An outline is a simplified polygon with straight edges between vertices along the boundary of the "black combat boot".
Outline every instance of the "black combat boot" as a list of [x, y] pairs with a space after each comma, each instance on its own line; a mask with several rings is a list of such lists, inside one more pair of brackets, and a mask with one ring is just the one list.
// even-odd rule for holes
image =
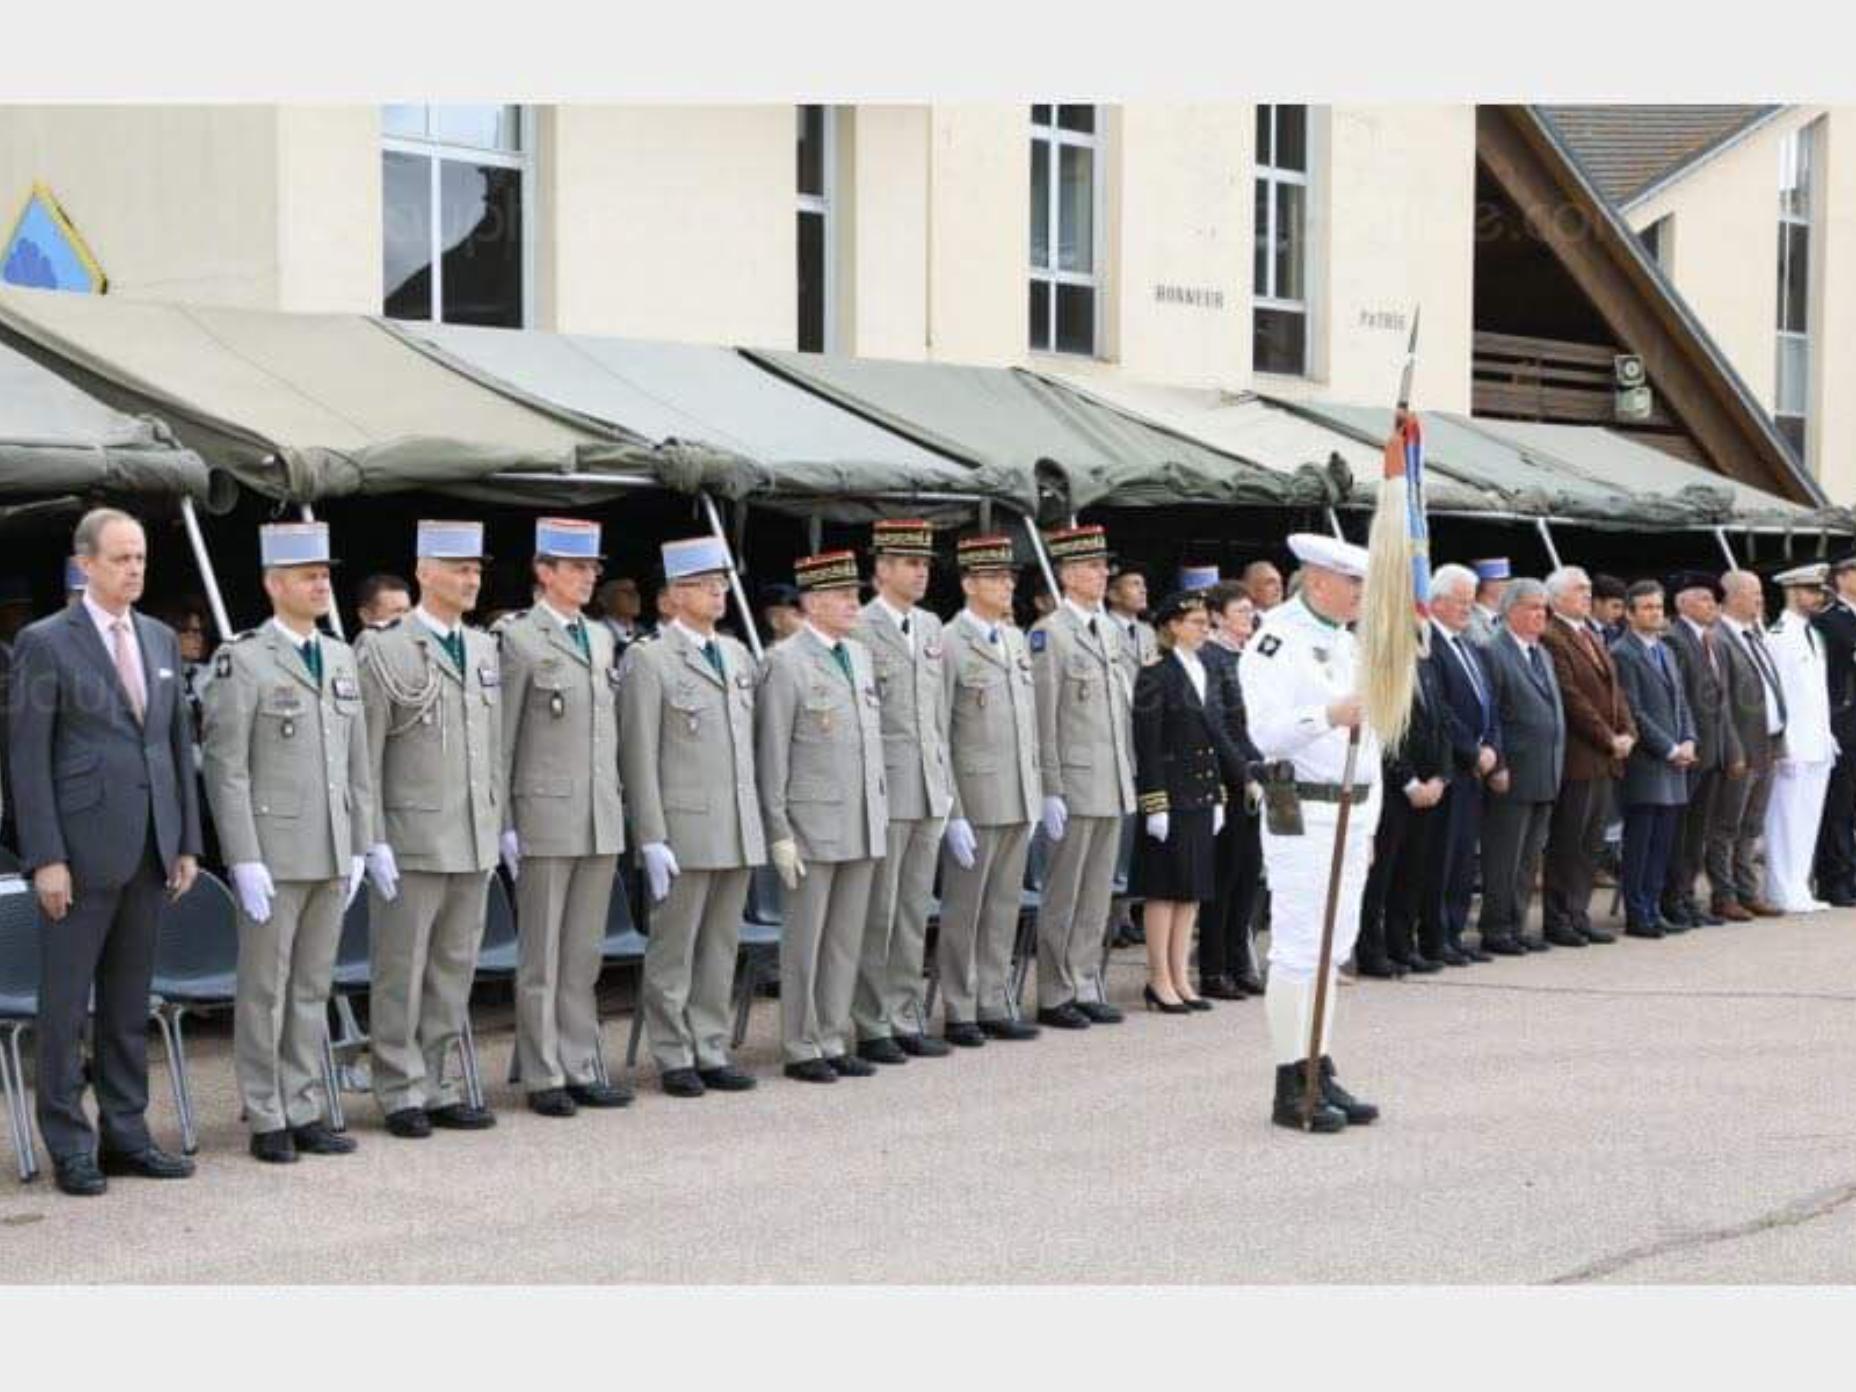
[[1323, 1102], [1341, 1112], [1349, 1125], [1366, 1125], [1378, 1118], [1379, 1110], [1376, 1105], [1358, 1100], [1337, 1083], [1331, 1057], [1322, 1055], [1319, 1062]]
[[1304, 1093], [1305, 1061], [1278, 1066], [1272, 1120], [1275, 1124], [1298, 1130], [1305, 1129], [1318, 1133], [1330, 1133], [1344, 1130], [1347, 1124], [1347, 1115], [1327, 1100], [1325, 1095], [1319, 1096], [1309, 1125], [1304, 1129], [1302, 1110]]

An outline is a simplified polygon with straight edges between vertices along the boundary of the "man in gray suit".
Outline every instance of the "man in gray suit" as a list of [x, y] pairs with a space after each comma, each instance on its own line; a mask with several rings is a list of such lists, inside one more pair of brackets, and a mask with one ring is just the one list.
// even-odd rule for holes
[[[193, 1162], [154, 1147], [147, 1126], [146, 1034], [157, 921], [164, 887], [170, 900], [186, 894], [196, 877], [201, 834], [190, 715], [179, 693], [180, 650], [175, 633], [131, 608], [143, 591], [147, 556], [144, 530], [128, 513], [97, 508], [80, 519], [74, 544], [87, 584], [77, 603], [22, 630], [16, 643], [9, 695], [10, 766], [23, 864], [49, 928], [43, 935], [37, 1043], [37, 1113], [60, 1190], [79, 1197], [103, 1193], [110, 1173], [181, 1179], [193, 1173]], [[80, 1040], [94, 992], [94, 1082], [100, 1123], [94, 1130], [83, 1109]]]
[[715, 625], [726, 609], [732, 560], [721, 538], [706, 536], [667, 542], [660, 548], [673, 617], [627, 648], [620, 671], [620, 741], [626, 794], [652, 907], [640, 992], [650, 1046], [666, 1095], [689, 1099], [714, 1091], [745, 1091], [755, 1087], [755, 1078], [730, 1064], [731, 998], [742, 914], [753, 868], [767, 862], [754, 758], [755, 661], [742, 643], [718, 633]]
[[901, 1064], [910, 1057], [945, 1056], [950, 1046], [925, 1034], [924, 954], [926, 927], [936, 864], [952, 796], [948, 756], [948, 706], [944, 686], [943, 628], [938, 618], [917, 606], [927, 590], [933, 550], [933, 531], [925, 520], [882, 520], [874, 524], [872, 539], [877, 595], [865, 606], [853, 636], [871, 652], [879, 696], [889, 815], [886, 854], [875, 874], [852, 1004], [860, 1057], [877, 1064]]
[[1007, 996], [1011, 952], [1022, 901], [1023, 873], [1039, 808], [1037, 717], [1032, 667], [1024, 635], [1010, 622], [1015, 578], [1011, 538], [980, 535], [959, 541], [957, 554], [967, 606], [945, 628], [943, 670], [953, 758], [953, 800], [947, 825], [938, 960], [948, 1043], [964, 1047], [983, 1046], [988, 1038], [1023, 1040], [1038, 1036], [1038, 1026], [1013, 1019]]
[[[1720, 584], [1712, 575], [1692, 571], [1673, 578], [1671, 585], [1678, 617], [1670, 624], [1665, 638], [1677, 662], [1696, 729], [1696, 761], [1687, 772], [1688, 800], [1680, 817], [1660, 905], [1665, 919], [1688, 926], [1719, 926], [1725, 919], [1700, 907], [1693, 892], [1730, 788], [1746, 778], [1746, 760], [1729, 704], [1729, 671], [1725, 654], [1726, 640], [1718, 624]], [[1732, 893], [1732, 887], [1711, 876], [1714, 902]]]
[[1483, 900], [1478, 924], [1483, 950], [1500, 955], [1549, 950], [1544, 938], [1523, 935], [1536, 867], [1540, 863], [1563, 770], [1566, 736], [1565, 718], [1553, 661], [1540, 642], [1549, 617], [1547, 587], [1535, 579], [1508, 580], [1501, 597], [1501, 625], [1482, 649], [1503, 734], [1503, 762], [1488, 778], [1482, 842]]
[[771, 858], [787, 891], [780, 949], [782, 1046], [787, 1077], [826, 1084], [842, 1076], [869, 1076], [876, 1067], [849, 1051], [857, 961], [877, 865], [886, 853], [888, 816], [878, 695], [869, 650], [850, 636], [858, 621], [858, 568], [854, 552], [840, 551], [806, 557], [794, 566], [806, 626], [767, 653], [755, 714], [760, 793]]
[[1030, 644], [1038, 707], [1044, 829], [1052, 844], [1038, 920], [1038, 1022], [1067, 1030], [1120, 1022], [1122, 1013], [1103, 999], [1099, 970], [1123, 819], [1134, 811], [1130, 670], [1120, 630], [1102, 608], [1110, 560], [1104, 528], [1087, 525], [1050, 534], [1045, 542], [1064, 596], [1060, 605], [1031, 629]]
[[353, 1152], [357, 1142], [326, 1125], [320, 1055], [328, 1026], [327, 1006], [344, 913], [361, 881], [373, 807], [361, 694], [354, 655], [341, 640], [319, 633], [318, 622], [332, 607], [328, 524], [312, 522], [268, 525], [259, 530], [263, 585], [273, 607], [273, 620], [220, 647], [204, 698], [204, 781], [239, 907], [238, 983], [234, 1019], [234, 1063], [239, 1092], [251, 1130], [250, 1151], [260, 1162], [293, 1163], [303, 1153], [329, 1155]]
[[1688, 925], [1663, 918], [1659, 905], [1680, 815], [1688, 796], [1688, 770], [1695, 765], [1696, 728], [1677, 660], [1660, 635], [1664, 625], [1663, 589], [1656, 582], [1645, 580], [1629, 585], [1626, 598], [1627, 629], [1611, 649], [1641, 738], [1629, 756], [1620, 796], [1625, 813], [1622, 886], [1629, 936], [1653, 938], [1687, 930]]
[[1761, 579], [1752, 572], [1735, 570], [1721, 576], [1723, 596], [1719, 627], [1728, 675], [1728, 706], [1746, 762], [1746, 777], [1724, 786], [1719, 816], [1707, 850], [1707, 869], [1716, 894], [1711, 911], [1728, 921], [1747, 921], [1780, 913], [1762, 897], [1757, 856], [1771, 794], [1776, 760], [1784, 756], [1787, 711], [1778, 673], [1764, 640], [1764, 599]]
[[468, 1022], [469, 996], [485, 922], [487, 885], [496, 863], [506, 795], [501, 752], [500, 667], [495, 640], [462, 622], [477, 603], [485, 557], [480, 522], [419, 522], [416, 571], [421, 601], [406, 618], [374, 633], [361, 650], [361, 676], [372, 783], [376, 793], [375, 842], [366, 859], [372, 885], [370, 1031], [374, 1090], [391, 1135], [412, 1139], [428, 1137], [433, 1127], [482, 1130], [495, 1124], [492, 1111], [469, 1103], [446, 1073], [449, 1056]]
[[600, 568], [600, 525], [579, 519], [543, 518], [536, 521], [534, 572], [540, 592], [534, 606], [497, 624], [502, 682], [502, 782], [510, 794], [504, 804], [503, 857], [515, 884], [519, 932], [516, 988], [517, 1056], [529, 1108], [546, 1117], [570, 1117], [579, 1107], [620, 1108], [633, 1100], [629, 1089], [601, 1080], [597, 984], [623, 831], [617, 732], [615, 638], [583, 614]]

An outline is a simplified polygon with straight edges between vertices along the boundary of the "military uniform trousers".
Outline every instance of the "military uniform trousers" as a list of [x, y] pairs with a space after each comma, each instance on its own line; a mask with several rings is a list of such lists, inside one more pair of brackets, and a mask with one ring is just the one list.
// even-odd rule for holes
[[937, 952], [938, 974], [948, 1023], [1010, 1019], [1009, 992], [1010, 959], [1023, 899], [1023, 880], [1033, 829], [1029, 823], [973, 827], [976, 846], [972, 868], [962, 868], [949, 853], [942, 865], [943, 896]]
[[1124, 818], [1118, 815], [1102, 817], [1071, 816], [1061, 839], [1051, 847], [1037, 927], [1038, 1007], [1051, 1008], [1074, 1000], [1097, 1001], [1103, 999], [1099, 971], [1113, 892], [1113, 882], [1120, 851]]
[[925, 1025], [924, 953], [927, 920], [945, 818], [890, 821], [886, 837], [887, 854], [875, 872], [853, 997], [853, 1019], [860, 1041], [921, 1033]]
[[462, 1102], [460, 1086], [447, 1078], [447, 1054], [465, 1027], [478, 952], [484, 928], [489, 870], [455, 873], [409, 871], [402, 873], [395, 898], [389, 902], [370, 889], [371, 939], [370, 1045], [375, 1096], [384, 1113], [411, 1107], [435, 1108]]
[[345, 878], [276, 883], [269, 919], [261, 925], [238, 909], [238, 953], [234, 1032], [234, 1062], [240, 1097], [253, 1132], [301, 1127], [322, 1117], [327, 1104], [321, 1071], [321, 1051], [328, 1027], [327, 1007], [345, 908], [347, 882]]
[[642, 968], [642, 1006], [651, 1054], [659, 1070], [721, 1067], [729, 1062], [730, 1004], [743, 913], [752, 871], [746, 868], [682, 871], [673, 879], [666, 899], [650, 908], [648, 944]]
[[597, 1009], [597, 987], [617, 862], [617, 854], [572, 857], [522, 856], [516, 881], [516, 904], [519, 929], [516, 987], [517, 1059], [524, 1086], [530, 1092], [596, 1082], [601, 1039]]
[[785, 894], [785, 915], [780, 947], [782, 1049], [785, 1063], [845, 1055], [850, 1049], [851, 1011], [860, 948], [879, 860], [870, 858], [849, 861], [808, 863], [796, 889]]

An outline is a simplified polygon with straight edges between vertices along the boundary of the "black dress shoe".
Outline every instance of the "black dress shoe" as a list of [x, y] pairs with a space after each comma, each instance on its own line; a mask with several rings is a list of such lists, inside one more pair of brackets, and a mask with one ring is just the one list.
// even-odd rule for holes
[[710, 1089], [726, 1092], [743, 1092], [755, 1089], [758, 1081], [751, 1075], [729, 1063], [717, 1067], [698, 1070], [700, 1081]]
[[527, 1106], [539, 1115], [555, 1118], [571, 1118], [578, 1112], [577, 1104], [564, 1087], [537, 1090], [527, 1095]]
[[628, 1106], [634, 1099], [633, 1091], [629, 1086], [617, 1083], [602, 1083], [596, 1081], [583, 1084], [567, 1084], [566, 1093], [578, 1106], [599, 1109], [613, 1109]]
[[1360, 956], [1357, 960], [1357, 971], [1360, 976], [1376, 979], [1395, 979], [1403, 973], [1395, 968], [1395, 964], [1387, 957]]
[[1555, 946], [1582, 948], [1588, 944], [1584, 935], [1572, 929], [1556, 927], [1545, 932], [1545, 940]]
[[1688, 922], [1679, 922], [1665, 916], [1658, 919], [1658, 924], [1667, 936], [1687, 932], [1691, 926]]
[[1066, 1002], [1054, 1007], [1042, 1008], [1038, 1011], [1037, 1022], [1042, 1025], [1069, 1030], [1083, 1030], [1090, 1027], [1090, 1018], [1081, 1011], [1076, 1002]]
[[1323, 1054], [1319, 1059], [1320, 1082], [1323, 1102], [1341, 1111], [1349, 1125], [1366, 1125], [1377, 1119], [1379, 1111], [1376, 1105], [1356, 1099], [1338, 1084], [1331, 1058]]
[[129, 1175], [152, 1179], [184, 1179], [192, 1176], [196, 1170], [193, 1160], [184, 1156], [171, 1155], [151, 1145], [135, 1152], [100, 1151], [98, 1165], [104, 1175]]
[[786, 1077], [811, 1083], [835, 1083], [840, 1075], [824, 1058], [814, 1058], [784, 1065], [783, 1072]]
[[1648, 923], [1640, 921], [1627, 921], [1625, 932], [1626, 936], [1633, 937], [1655, 939], [1663, 938], [1667, 933], [1660, 920], [1655, 923]]
[[838, 1076], [859, 1077], [873, 1076], [878, 1070], [874, 1065], [861, 1058], [851, 1055], [845, 1054], [826, 1057], [825, 1062]]
[[1531, 953], [1543, 953], [1551, 950], [1551, 944], [1541, 937], [1530, 937], [1523, 934], [1518, 940], [1524, 951]]
[[908, 1063], [908, 1056], [893, 1038], [883, 1037], [865, 1041], [859, 1044], [856, 1052], [858, 1058], [873, 1064], [900, 1065]]
[[101, 1195], [107, 1191], [107, 1181], [92, 1155], [86, 1153], [53, 1158], [56, 1187], [64, 1193], [72, 1196], [85, 1197]]
[[493, 1128], [497, 1122], [494, 1114], [486, 1107], [474, 1107], [466, 1103], [456, 1103], [434, 1108], [428, 1108], [426, 1114], [434, 1128], [465, 1130], [481, 1130]]
[[1114, 1024], [1122, 1022], [1124, 1018], [1123, 1012], [1105, 1002], [1078, 1000], [1074, 1006], [1093, 1024]]
[[1036, 1039], [1042, 1033], [1038, 1026], [1024, 1021], [1010, 1019], [980, 1020], [979, 1028], [987, 1038], [1009, 1041], [1026, 1041]]
[[1678, 901], [1665, 901], [1660, 906], [1659, 911], [1661, 916], [1666, 922], [1684, 927], [1693, 926], [1693, 916], [1690, 907]]
[[1223, 975], [1214, 975], [1200, 979], [1199, 989], [1202, 996], [1213, 1000], [1236, 1001], [1245, 999], [1247, 994], [1231, 977]]
[[978, 1024], [967, 1021], [949, 1021], [944, 1028], [944, 1039], [949, 1045], [965, 1048], [983, 1047], [987, 1039], [987, 1034]]
[[694, 1067], [683, 1067], [666, 1070], [660, 1075], [660, 1085], [667, 1095], [682, 1098], [697, 1098], [703, 1096], [706, 1090], [705, 1082]]
[[1693, 912], [1693, 926], [1724, 926], [1727, 920], [1710, 909], [1706, 909], [1696, 906]]
[[1856, 907], [1856, 895], [1845, 892], [1825, 896], [1825, 902], [1836, 908], [1847, 908]]
[[385, 1118], [385, 1125], [390, 1134], [400, 1138], [428, 1138], [432, 1133], [432, 1124], [424, 1110], [416, 1107], [407, 1107], [388, 1113]]
[[1599, 945], [1611, 944], [1617, 941], [1616, 935], [1606, 930], [1588, 926], [1581, 926], [1578, 930], [1588, 943]]
[[1467, 967], [1473, 960], [1468, 951], [1454, 946], [1447, 945], [1428, 959], [1448, 967]]
[[1441, 971], [1444, 964], [1440, 961], [1431, 959], [1414, 952], [1407, 961], [1406, 966], [1407, 970], [1415, 974], [1429, 974]]
[[1505, 937], [1485, 937], [1481, 940], [1481, 950], [1486, 954], [1493, 954], [1499, 956], [1516, 956], [1525, 955], [1527, 949], [1516, 939]]
[[895, 1042], [905, 1055], [916, 1058], [929, 1058], [946, 1056], [952, 1051], [944, 1041], [921, 1034], [902, 1034], [895, 1036]]
[[260, 1161], [279, 1164], [297, 1163], [299, 1156], [291, 1131], [286, 1127], [269, 1131], [252, 1133], [249, 1143], [250, 1154]]
[[1250, 996], [1261, 996], [1265, 994], [1266, 986], [1262, 978], [1254, 973], [1246, 973], [1238, 975], [1235, 979], [1238, 986]]
[[334, 1155], [353, 1153], [358, 1147], [357, 1141], [353, 1138], [334, 1131], [325, 1123], [319, 1120], [292, 1129], [291, 1133], [293, 1144], [299, 1154]]

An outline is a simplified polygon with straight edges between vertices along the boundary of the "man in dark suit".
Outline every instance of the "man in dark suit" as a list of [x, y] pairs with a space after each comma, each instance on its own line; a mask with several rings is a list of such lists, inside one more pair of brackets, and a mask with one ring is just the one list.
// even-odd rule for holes
[[1440, 808], [1449, 788], [1453, 752], [1444, 720], [1445, 697], [1435, 661], [1418, 662], [1407, 735], [1397, 750], [1383, 757], [1384, 792], [1371, 865], [1363, 894], [1356, 960], [1360, 975], [1386, 978], [1442, 970], [1442, 962], [1425, 956], [1416, 940], [1424, 911], [1423, 867], [1433, 855], [1443, 817]]
[[1622, 798], [1624, 806], [1623, 883], [1628, 935], [1655, 939], [1689, 927], [1661, 916], [1660, 900], [1681, 812], [1688, 798], [1687, 772], [1695, 763], [1696, 732], [1679, 665], [1660, 635], [1664, 616], [1662, 587], [1652, 580], [1632, 583], [1627, 596], [1628, 632], [1613, 646], [1613, 657], [1640, 736], [1627, 762]]
[[1717, 630], [1726, 663], [1729, 713], [1745, 756], [1746, 776], [1724, 785], [1719, 813], [1706, 852], [1707, 869], [1715, 896], [1710, 911], [1729, 922], [1778, 915], [1779, 910], [1764, 900], [1756, 858], [1773, 784], [1775, 760], [1784, 756], [1787, 711], [1778, 673], [1764, 640], [1764, 595], [1760, 578], [1752, 572], [1735, 570], [1721, 576], [1723, 598]]
[[[48, 926], [43, 938], [37, 1047], [38, 1117], [60, 1189], [75, 1196], [101, 1194], [109, 1173], [184, 1179], [194, 1164], [154, 1147], [147, 1126], [146, 1029], [157, 920], [164, 888], [171, 899], [185, 894], [195, 879], [201, 832], [189, 713], [180, 695], [181, 652], [173, 630], [132, 610], [144, 587], [147, 541], [136, 519], [112, 509], [95, 509], [80, 521], [74, 540], [88, 582], [81, 601], [21, 632], [9, 695], [12, 776], [19, 805], [21, 855]], [[95, 1087], [102, 1143], [84, 1113], [79, 1042], [94, 987]]]
[[1856, 907], [1856, 552], [1833, 562], [1828, 573], [1832, 597], [1811, 621], [1824, 650], [1832, 730], [1840, 750], [1832, 770], [1820, 826], [1815, 859], [1816, 890], [1818, 897], [1836, 907]]
[[[1687, 771], [1688, 800], [1682, 815], [1662, 897], [1662, 916], [1690, 927], [1720, 925], [1725, 919], [1702, 908], [1693, 895], [1696, 879], [1703, 869], [1707, 846], [1729, 786], [1745, 779], [1745, 755], [1729, 708], [1728, 671], [1722, 650], [1726, 641], [1717, 622], [1721, 590], [1714, 576], [1688, 571], [1670, 582], [1678, 616], [1668, 627], [1667, 642], [1677, 658], [1696, 731], [1696, 763]], [[1713, 880], [1713, 901], [1732, 894], [1732, 885]]]
[[1553, 660], [1568, 731], [1563, 779], [1550, 822], [1543, 879], [1543, 927], [1547, 942], [1564, 946], [1615, 942], [1615, 935], [1592, 925], [1589, 911], [1615, 779], [1620, 777], [1637, 733], [1602, 635], [1591, 619], [1594, 585], [1580, 567], [1561, 567], [1546, 581], [1554, 614], [1541, 639]]
[[1423, 957], [1455, 967], [1494, 959], [1479, 947], [1471, 948], [1462, 940], [1474, 891], [1478, 841], [1484, 804], [1484, 780], [1501, 762], [1502, 734], [1485, 660], [1469, 633], [1477, 577], [1467, 567], [1447, 563], [1433, 574], [1430, 601], [1433, 620], [1430, 657], [1443, 698], [1442, 720], [1453, 758], [1450, 785], [1443, 802], [1435, 849], [1425, 862], [1420, 948]]
[[1523, 936], [1534, 872], [1541, 859], [1563, 771], [1566, 731], [1562, 700], [1551, 659], [1539, 641], [1549, 619], [1546, 587], [1538, 580], [1512, 580], [1502, 596], [1501, 623], [1483, 649], [1503, 730], [1503, 764], [1490, 776], [1482, 842], [1483, 902], [1478, 924], [1484, 950], [1505, 955], [1549, 949], [1545, 938]]

